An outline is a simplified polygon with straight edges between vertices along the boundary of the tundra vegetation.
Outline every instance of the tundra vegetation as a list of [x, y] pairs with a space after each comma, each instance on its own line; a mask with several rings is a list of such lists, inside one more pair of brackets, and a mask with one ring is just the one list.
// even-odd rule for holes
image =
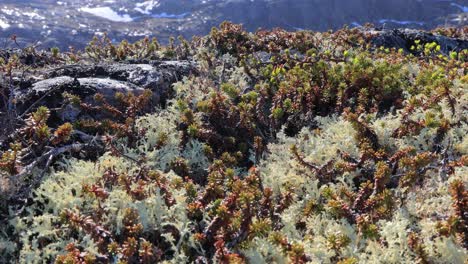
[[[225, 22], [205, 37], [171, 39], [168, 46], [161, 46], [156, 39], [114, 44], [107, 38], [94, 38], [84, 52], [64, 52], [54, 49], [47, 55], [39, 55], [32, 49], [26, 51], [38, 57], [39, 65], [25, 65], [18, 55], [2, 59], [2, 125], [10, 135], [3, 143], [0, 164], [0, 262], [41, 263], [328, 263], [466, 263], [468, 255], [468, 123], [468, 50], [461, 50], [443, 54], [439, 43], [425, 43], [417, 39], [406, 49], [373, 46], [366, 31], [345, 28], [334, 32], [288, 32], [280, 29], [245, 32], [240, 25]], [[93, 103], [85, 102], [78, 95], [67, 93], [63, 104], [101, 113], [107, 117], [52, 125], [51, 112], [60, 110], [38, 105], [19, 115], [14, 112], [12, 74], [17, 71], [77, 63], [112, 62], [131, 63], [156, 60], [190, 60], [196, 62], [197, 71], [174, 84], [172, 97], [165, 104], [149, 106], [150, 90], [140, 95], [117, 93], [113, 104], [97, 93]], [[466, 30], [440, 29], [436, 33], [466, 38]]]

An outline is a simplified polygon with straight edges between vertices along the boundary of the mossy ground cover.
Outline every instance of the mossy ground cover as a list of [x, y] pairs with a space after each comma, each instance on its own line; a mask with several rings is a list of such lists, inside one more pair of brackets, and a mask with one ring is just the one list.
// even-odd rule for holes
[[[30, 187], [27, 202], [3, 205], [0, 239], [0, 261], [75, 263], [302, 263], [465, 263], [468, 255], [468, 193], [466, 189], [468, 178], [468, 114], [468, 50], [441, 54], [439, 44], [416, 41], [408, 53], [398, 49], [371, 46], [367, 33], [356, 29], [344, 29], [334, 32], [287, 32], [280, 29], [248, 33], [239, 25], [224, 23], [208, 35], [188, 41], [171, 39], [169, 46], [160, 46], [156, 40], [145, 39], [136, 43], [113, 44], [106, 38], [93, 40], [84, 54], [52, 52], [47, 64], [65, 64], [73, 62], [110, 61], [132, 62], [145, 60], [182, 59], [194, 60], [198, 66], [198, 74], [190, 75], [174, 85], [174, 96], [165, 106], [153, 106], [156, 110], [146, 115], [142, 111], [148, 104], [144, 96], [116, 94], [117, 105], [112, 105], [98, 95], [95, 106], [85, 103], [71, 93], [64, 104], [109, 114], [107, 120], [84, 120], [49, 128], [48, 120], [51, 109], [40, 107], [31, 113], [2, 156], [2, 194], [9, 203], [14, 200], [13, 186], [17, 180]], [[28, 152], [42, 158], [43, 149], [64, 150], [34, 164]], [[2, 64], [7, 75], [20, 63], [13, 57]], [[90, 157], [85, 150], [92, 144], [103, 149], [98, 157]], [[79, 146], [80, 155], [67, 154]]]

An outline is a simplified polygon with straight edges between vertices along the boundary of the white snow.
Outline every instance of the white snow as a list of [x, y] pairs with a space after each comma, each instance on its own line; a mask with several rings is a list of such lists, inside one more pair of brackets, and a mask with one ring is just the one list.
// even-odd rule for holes
[[151, 15], [151, 10], [160, 5], [159, 1], [155, 0], [149, 0], [151, 1], [147, 1], [140, 3], [136, 3], [134, 10], [135, 10], [143, 14], [149, 15], [150, 13]]
[[461, 15], [459, 15], [457, 16], [451, 20], [451, 21], [459, 23], [463, 23], [468, 22], [468, 17], [465, 17]]
[[14, 11], [15, 10], [9, 9], [5, 7], [6, 8], [1, 9], [2, 12], [8, 15], [12, 15]]
[[127, 14], [119, 15], [121, 14], [119, 14], [109, 7], [92, 7], [94, 8], [88, 7], [84, 7], [79, 9], [79, 11], [87, 13], [110, 20], [116, 22], [130, 22], [134, 20]]
[[1, 19], [0, 20], [0, 28], [5, 29], [9, 28], [11, 26], [9, 24]]
[[380, 22], [378, 23], [388, 23], [386, 22], [394, 23], [402, 25], [415, 24], [420, 25], [424, 25], [424, 23], [423, 22], [415, 21], [398, 20], [390, 19], [382, 19], [378, 21]]
[[159, 0], [148, 0], [150, 1], [145, 1], [140, 3], [136, 3], [135, 6], [134, 10], [141, 13], [145, 15], [151, 15], [151, 17], [156, 18], [167, 18], [178, 19], [183, 18], [191, 13], [173, 14], [171, 14], [164, 12], [157, 14], [152, 14], [151, 11], [155, 8], [161, 5]]
[[174, 14], [170, 14], [163, 12], [159, 14], [155, 14], [151, 15], [152, 17], [157, 18], [174, 18], [178, 19], [183, 18], [191, 13]]
[[23, 12], [22, 15], [30, 17], [32, 19], [36, 19], [43, 20], [46, 18], [34, 12]]

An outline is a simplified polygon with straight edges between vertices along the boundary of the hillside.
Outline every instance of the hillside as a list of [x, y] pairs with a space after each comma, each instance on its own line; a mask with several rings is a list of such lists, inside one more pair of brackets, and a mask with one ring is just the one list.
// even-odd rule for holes
[[0, 57], [0, 263], [366, 263], [465, 263], [468, 258], [468, 123], [468, 28], [447, 28], [428, 31], [403, 29], [345, 28], [329, 32], [266, 30], [250, 33], [237, 24], [224, 22], [204, 37], [170, 39], [166, 46], [151, 38], [115, 44], [109, 37], [94, 38], [83, 51], [40, 51], [33, 48], [0, 50]]
[[188, 39], [195, 35], [201, 36], [209, 33], [211, 27], [219, 25], [222, 21], [227, 20], [243, 24], [248, 31], [254, 31], [259, 28], [268, 29], [279, 27], [292, 31], [308, 29], [317, 31], [336, 30], [346, 25], [359, 28], [369, 22], [377, 27], [394, 28], [401, 27], [417, 29], [431, 29], [441, 26], [468, 26], [468, 5], [466, 0], [335, 0], [155, 0], [64, 0], [60, 1], [50, 0], [2, 0], [0, 6], [0, 38], [8, 38], [15, 34], [21, 47], [35, 43], [41, 49], [49, 49], [56, 46], [63, 50], [68, 50], [71, 45], [76, 49], [83, 49], [92, 37], [96, 35], [101, 36], [106, 32], [111, 40], [118, 42], [125, 39], [133, 42], [145, 36], [156, 37], [162, 42], [167, 44], [168, 37], [181, 35]]

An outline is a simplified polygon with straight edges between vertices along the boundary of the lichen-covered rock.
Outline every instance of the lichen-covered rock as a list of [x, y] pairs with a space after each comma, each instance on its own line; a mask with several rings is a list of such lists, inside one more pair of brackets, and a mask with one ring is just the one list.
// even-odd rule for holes
[[[63, 94], [64, 92], [79, 96], [85, 103], [92, 103], [94, 94], [102, 94], [110, 104], [115, 103], [114, 97], [117, 92], [125, 94], [131, 93], [135, 95], [141, 95], [146, 88], [152, 92], [151, 104], [154, 106], [163, 105], [173, 95], [172, 84], [195, 72], [196, 68], [194, 63], [186, 61], [165, 61], [163, 62], [153, 62], [145, 64], [98, 64], [92, 65], [80, 64], [68, 65], [48, 70], [44, 73], [41, 80], [26, 78], [24, 79], [29, 81], [20, 84], [21, 89], [17, 89], [15, 97], [17, 102], [17, 110], [21, 113], [27, 110], [31, 110], [31, 106], [42, 105], [52, 108], [56, 108], [61, 107], [64, 101]], [[66, 106], [60, 114], [64, 121], [75, 121], [78, 116], [77, 112]]]
[[452, 51], [456, 51], [456, 52], [468, 49], [468, 39], [453, 38], [419, 30], [411, 29], [393, 29], [385, 30], [369, 30], [364, 32], [367, 33], [371, 36], [373, 44], [378, 47], [382, 46], [389, 48], [403, 49], [407, 52], [413, 52], [410, 47], [415, 45], [415, 41], [419, 41], [423, 44], [428, 43], [436, 43], [441, 46], [441, 50], [445, 55]]

